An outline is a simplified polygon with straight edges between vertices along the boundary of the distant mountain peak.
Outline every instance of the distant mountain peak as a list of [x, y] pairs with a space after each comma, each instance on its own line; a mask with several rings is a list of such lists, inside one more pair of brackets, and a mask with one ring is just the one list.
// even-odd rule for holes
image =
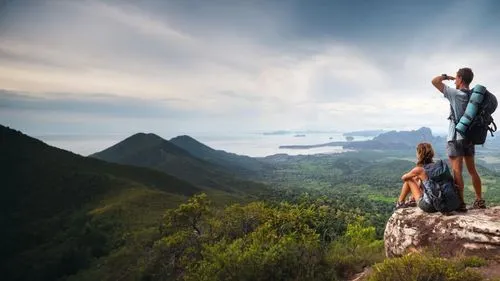
[[166, 141], [166, 140], [157, 135], [153, 133], [145, 133], [141, 132], [132, 135], [126, 138], [117, 144], [115, 145], [131, 145], [135, 146], [139, 145], [143, 146], [144, 145], [155, 145], [163, 142]]
[[408, 145], [413, 146], [421, 142], [429, 142], [434, 143], [442, 141], [439, 137], [433, 136], [431, 128], [425, 127], [421, 127], [417, 130], [403, 131], [390, 131], [382, 134], [374, 138], [375, 141], [380, 141], [386, 143], [404, 143]]
[[207, 161], [234, 171], [235, 170], [257, 171], [261, 169], [262, 165], [259, 161], [248, 156], [239, 155], [222, 150], [218, 150], [206, 145], [191, 137], [186, 135], [183, 135], [170, 139], [170, 142], [184, 149], [197, 158]]
[[202, 143], [200, 142], [194, 138], [188, 135], [180, 135], [178, 136], [173, 138], [169, 141], [175, 141], [173, 140], [182, 141], [187, 141], [199, 143]]
[[122, 163], [123, 159], [126, 159], [142, 153], [145, 151], [149, 151], [149, 153], [153, 153], [152, 150], [160, 151], [160, 147], [163, 151], [167, 151], [170, 153], [180, 155], [186, 155], [190, 153], [168, 141], [153, 133], [144, 133], [140, 132], [133, 135], [110, 147], [100, 152], [91, 155], [91, 157], [95, 157], [106, 161]]
[[201, 149], [205, 151], [214, 151], [214, 149], [204, 144], [192, 137], [187, 135], [181, 135], [170, 139], [170, 142], [192, 153], [193, 151], [194, 150]]
[[193, 139], [193, 140], [195, 139], [188, 135], [180, 135], [174, 138], [182, 138]]
[[425, 132], [431, 134], [432, 134], [432, 130], [428, 127], [422, 127], [420, 128], [416, 131]]
[[129, 140], [135, 139], [150, 140], [161, 141], [166, 140], [153, 133], [147, 133], [139, 132], [125, 139], [124, 141]]

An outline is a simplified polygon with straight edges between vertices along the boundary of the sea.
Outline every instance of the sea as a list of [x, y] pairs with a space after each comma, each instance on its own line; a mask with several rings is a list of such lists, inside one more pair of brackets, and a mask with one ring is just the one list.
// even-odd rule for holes
[[[323, 154], [338, 153], [347, 152], [340, 146], [333, 146], [304, 149], [280, 149], [280, 145], [310, 145], [321, 144], [336, 141], [345, 141], [343, 134], [338, 132], [330, 133], [273, 134], [257, 133], [250, 133], [228, 134], [194, 134], [189, 135], [202, 143], [216, 150], [223, 150], [227, 152], [254, 157], [263, 157], [277, 154], [300, 155]], [[53, 134], [49, 135], [40, 135], [35, 137], [50, 145], [76, 153], [85, 156], [101, 151], [125, 139], [128, 135], [113, 134], [105, 135], [72, 135]], [[363, 137], [354, 137], [354, 140], [365, 140], [372, 139], [372, 137]], [[176, 136], [164, 136], [157, 134], [161, 137], [168, 140]]]

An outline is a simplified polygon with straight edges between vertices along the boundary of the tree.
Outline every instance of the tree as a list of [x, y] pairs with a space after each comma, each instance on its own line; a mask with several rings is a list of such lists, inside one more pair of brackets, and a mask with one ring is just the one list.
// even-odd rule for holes
[[167, 211], [167, 213], [164, 217], [165, 223], [160, 229], [162, 233], [167, 234], [169, 230], [176, 229], [184, 229], [188, 228], [193, 230], [199, 236], [203, 235], [204, 228], [207, 218], [211, 213], [211, 202], [205, 193], [201, 193], [190, 198], [187, 203], [182, 204], [176, 209]]

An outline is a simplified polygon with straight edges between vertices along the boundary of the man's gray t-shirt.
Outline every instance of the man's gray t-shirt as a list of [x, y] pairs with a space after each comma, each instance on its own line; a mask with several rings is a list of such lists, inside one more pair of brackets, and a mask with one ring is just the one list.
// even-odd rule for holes
[[[468, 97], [467, 93], [445, 85], [444, 90], [444, 97], [448, 99], [451, 105], [455, 117], [457, 122], [459, 121], [461, 116], [464, 114], [466, 107], [468, 103]], [[458, 135], [455, 130], [455, 123], [450, 119], [447, 141], [460, 140], [464, 138], [458, 133]]]

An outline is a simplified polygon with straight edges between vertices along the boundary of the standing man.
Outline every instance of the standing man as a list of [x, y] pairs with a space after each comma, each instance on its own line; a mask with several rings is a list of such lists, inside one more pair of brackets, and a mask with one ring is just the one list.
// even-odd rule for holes
[[[462, 117], [468, 104], [470, 91], [469, 86], [473, 79], [474, 74], [470, 68], [460, 68], [456, 74], [456, 78], [445, 74], [436, 77], [432, 80], [432, 84], [447, 98], [451, 106], [450, 120], [447, 141], [447, 152], [452, 168], [454, 177], [459, 193], [461, 201], [461, 205], [458, 211], [466, 212], [467, 210], [464, 200], [464, 182], [462, 174], [463, 162], [465, 162], [468, 172], [471, 176], [476, 198], [471, 209], [486, 209], [485, 202], [482, 198], [482, 191], [481, 180], [477, 172], [475, 164], [475, 147], [472, 142], [462, 137], [455, 129], [456, 122]], [[448, 86], [443, 83], [444, 80], [455, 80], [455, 89]]]

